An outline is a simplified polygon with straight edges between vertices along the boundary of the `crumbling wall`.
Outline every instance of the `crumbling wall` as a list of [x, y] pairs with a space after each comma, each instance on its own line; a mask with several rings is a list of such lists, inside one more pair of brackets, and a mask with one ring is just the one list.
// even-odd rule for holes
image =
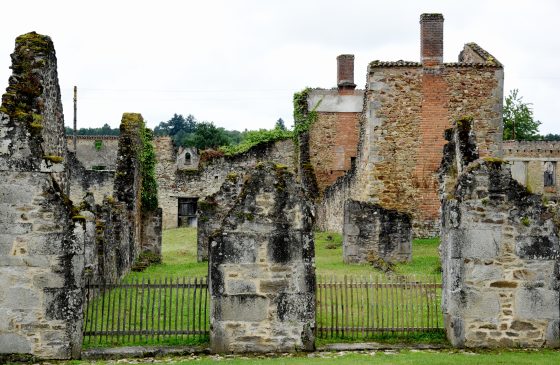
[[81, 202], [88, 193], [91, 193], [95, 204], [102, 204], [104, 197], [111, 196], [113, 195], [114, 182], [115, 176], [115, 171], [103, 170], [104, 171], [91, 170], [87, 170], [78, 159], [76, 159], [75, 154], [69, 151], [67, 155], [68, 163], [68, 168], [71, 172], [69, 178], [70, 189], [69, 197], [74, 202]]
[[257, 145], [244, 153], [232, 156], [222, 156], [219, 152], [213, 155], [208, 152], [202, 154], [197, 168], [186, 168], [182, 165], [178, 166], [177, 161], [177, 154], [169, 137], [160, 137], [155, 139], [156, 158], [157, 156], [156, 175], [158, 183], [158, 200], [163, 212], [163, 229], [174, 228], [178, 226], [178, 198], [204, 198], [218, 192], [230, 173], [244, 174], [243, 172], [251, 169], [258, 163], [262, 161], [271, 161], [285, 165], [294, 170], [294, 163], [295, 159], [294, 144], [291, 139]]
[[76, 149], [74, 151], [73, 136], [66, 136], [66, 140], [69, 151], [72, 151], [77, 159], [88, 170], [116, 170], [119, 136], [103, 135], [78, 135], [76, 138]]
[[553, 199], [557, 199], [559, 191], [558, 187], [560, 175], [558, 164], [560, 160], [560, 142], [550, 141], [504, 141], [503, 145], [504, 157], [510, 164], [513, 177], [521, 184], [527, 187], [531, 192], [543, 194], [549, 198]]
[[479, 347], [521, 347], [560, 346], [560, 267], [559, 220], [557, 205], [546, 205], [541, 195], [533, 194], [511, 177], [511, 173], [505, 161], [493, 158], [479, 159], [475, 135], [470, 129], [472, 121], [467, 118], [458, 122], [454, 131], [446, 134], [450, 142], [446, 145], [441, 170], [441, 191], [442, 213], [441, 254], [443, 273], [443, 301], [442, 305], [447, 336], [454, 346]]
[[285, 167], [267, 163], [258, 165], [247, 176], [239, 199], [223, 220], [222, 228], [211, 237], [209, 270], [211, 301], [211, 349], [216, 352], [289, 352], [299, 350], [310, 350], [314, 348], [315, 306], [315, 277], [311, 206], [307, 203], [305, 193], [294, 177]]
[[363, 154], [364, 158], [358, 165], [358, 185], [364, 187], [356, 192], [355, 199], [374, 202], [388, 209], [394, 209], [413, 214], [415, 235], [420, 236], [433, 236], [438, 234], [439, 224], [439, 209], [437, 172], [442, 156], [441, 152], [444, 144], [443, 133], [453, 122], [464, 115], [472, 115], [474, 122], [474, 133], [482, 156], [500, 155], [502, 89], [503, 69], [497, 64], [445, 64], [437, 69], [426, 69], [415, 63], [375, 62], [369, 65], [368, 74], [369, 88], [366, 93]]
[[[96, 281], [115, 281], [129, 272], [141, 252], [149, 252], [161, 256], [161, 210], [157, 206], [156, 193], [153, 189], [158, 187], [146, 188], [146, 163], [147, 157], [146, 146], [149, 142], [149, 133], [146, 129], [142, 116], [136, 113], [124, 113], [121, 122], [116, 172], [87, 170], [76, 160], [72, 166], [73, 181], [71, 192], [75, 189], [79, 191], [87, 189], [85, 196], [77, 196], [82, 205], [90, 206], [95, 215], [95, 244], [93, 248], [86, 247], [86, 268], [87, 278]], [[88, 175], [100, 179], [103, 187], [110, 181], [114, 182], [113, 188], [102, 196], [95, 196], [96, 188], [94, 179], [88, 187], [81, 178]], [[104, 181], [106, 174], [112, 174]], [[148, 263], [141, 263], [143, 268]], [[151, 199], [146, 199], [147, 194]]]
[[343, 262], [348, 263], [366, 263], [379, 259], [391, 263], [412, 261], [412, 235], [411, 218], [409, 214], [383, 208], [378, 205], [351, 200], [347, 200], [345, 205], [343, 233]]
[[209, 257], [209, 248], [210, 238], [214, 232], [221, 229], [223, 220], [228, 213], [235, 205], [243, 187], [243, 175], [232, 172], [228, 176], [219, 191], [204, 199], [199, 201], [197, 213], [198, 217], [197, 236], [197, 261], [207, 261]]
[[84, 264], [84, 244], [86, 217], [77, 214], [66, 194], [68, 185], [66, 145], [64, 137], [64, 125], [57, 73], [57, 62], [53, 43], [49, 37], [32, 32], [18, 37], [12, 57], [12, 73], [0, 109], [0, 316], [0, 359], [8, 354], [31, 355], [43, 358], [62, 359], [79, 356], [81, 348], [82, 304], [81, 284]]

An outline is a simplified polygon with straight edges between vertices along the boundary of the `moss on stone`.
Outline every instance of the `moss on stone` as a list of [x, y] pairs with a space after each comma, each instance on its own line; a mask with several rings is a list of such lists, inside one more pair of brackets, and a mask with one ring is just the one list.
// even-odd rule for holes
[[46, 155], [42, 158], [53, 163], [59, 163], [63, 162], [64, 158], [60, 156], [54, 155]]
[[226, 180], [233, 183], [237, 182], [237, 181], [239, 177], [238, 173], [234, 172], [227, 173]]

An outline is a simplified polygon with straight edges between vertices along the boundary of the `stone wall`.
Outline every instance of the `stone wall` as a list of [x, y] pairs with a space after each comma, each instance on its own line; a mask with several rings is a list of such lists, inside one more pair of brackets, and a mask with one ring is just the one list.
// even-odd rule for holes
[[502, 83], [503, 73], [502, 68], [493, 65], [447, 64], [436, 70], [414, 67], [404, 64], [372, 63], [368, 71], [369, 89], [366, 96], [364, 153], [365, 160], [359, 163], [358, 175], [359, 185], [364, 187], [356, 198], [376, 203], [388, 209], [394, 209], [412, 214], [416, 236], [434, 236], [438, 234], [439, 201], [437, 195], [437, 172], [442, 156], [444, 130], [454, 121], [466, 115], [474, 117], [474, 131], [481, 155], [499, 155], [499, 144], [501, 136]]
[[258, 165], [244, 178], [245, 182], [239, 199], [223, 220], [222, 229], [214, 234], [211, 239], [209, 270], [211, 301], [211, 347], [214, 352], [290, 352], [300, 350], [312, 350], [314, 346], [315, 306], [315, 277], [311, 206], [307, 203], [305, 193], [292, 174], [286, 168], [270, 163]]
[[412, 258], [412, 239], [411, 218], [408, 214], [385, 209], [377, 205], [353, 200], [347, 200], [345, 205], [343, 233], [343, 262], [348, 263], [366, 263], [380, 259], [386, 262], [394, 263], [399, 262], [409, 262]]
[[199, 201], [197, 213], [198, 217], [197, 238], [197, 261], [208, 261], [209, 247], [210, 238], [214, 232], [220, 229], [224, 218], [235, 205], [243, 186], [243, 175], [237, 173], [231, 172], [226, 179], [219, 191]]
[[190, 198], [201, 199], [218, 192], [230, 173], [241, 173], [252, 168], [260, 161], [271, 161], [288, 166], [293, 170], [295, 161], [293, 140], [284, 140], [271, 143], [265, 143], [254, 147], [245, 153], [233, 156], [212, 155], [208, 152], [203, 153], [197, 168], [183, 168], [177, 165], [177, 153], [169, 137], [160, 137], [155, 140], [157, 162], [156, 169], [156, 176], [158, 183], [158, 197], [159, 203], [163, 210], [163, 229], [178, 227], [178, 198]]
[[115, 175], [115, 171], [105, 170], [101, 171], [95, 170], [87, 170], [78, 159], [76, 159], [75, 154], [69, 151], [67, 155], [68, 157], [69, 170], [71, 171], [69, 178], [70, 189], [69, 197], [74, 202], [80, 202], [85, 199], [86, 194], [91, 193], [95, 204], [102, 204], [104, 197], [112, 196], [113, 192]]
[[75, 196], [80, 206], [86, 206], [95, 213], [95, 239], [92, 247], [86, 246], [86, 278], [94, 281], [116, 281], [129, 272], [141, 252], [148, 251], [161, 256], [161, 209], [146, 209], [142, 206], [143, 174], [142, 155], [146, 141], [142, 137], [145, 127], [142, 116], [136, 113], [124, 113], [121, 121], [116, 171], [104, 171], [86, 170], [79, 161], [74, 160], [71, 166], [72, 174], [71, 196]]
[[543, 194], [551, 199], [557, 199], [559, 191], [558, 186], [560, 175], [558, 168], [558, 163], [560, 160], [560, 142], [548, 141], [504, 141], [503, 145], [504, 157], [510, 164], [513, 178], [526, 187], [533, 193]]
[[83, 136], [78, 135], [76, 139], [76, 152], [74, 149], [73, 140], [73, 136], [66, 136], [66, 140], [69, 151], [73, 152], [78, 160], [83, 164], [85, 168], [89, 170], [93, 169], [98, 170], [115, 170], [117, 163], [118, 141], [120, 136], [109, 136], [103, 135]]
[[58, 359], [78, 357], [81, 349], [82, 305], [81, 283], [84, 265], [84, 238], [86, 234], [86, 217], [78, 216], [66, 194], [68, 183], [67, 159], [63, 117], [57, 73], [57, 62], [54, 47], [50, 38], [33, 32], [18, 37], [12, 59], [12, 73], [0, 110], [0, 316], [0, 363], [5, 355], [16, 354]]
[[[355, 200], [375, 203], [385, 208], [410, 213], [413, 218], [413, 227], [415, 236], [434, 236], [439, 234], [439, 207], [437, 173], [442, 156], [444, 142], [443, 133], [456, 120], [466, 116], [472, 117], [478, 147], [482, 156], [501, 156], [503, 80], [503, 67], [495, 58], [474, 43], [466, 43], [457, 63], [443, 63], [443, 49], [443, 17], [439, 14], [423, 14], [421, 18], [421, 38], [422, 62], [399, 61], [395, 62], [374, 61], [368, 65], [367, 82], [357, 141], [356, 168], [354, 176], [341, 183], [333, 183], [333, 189], [325, 189], [325, 199], [319, 203], [317, 223], [319, 227], [341, 231], [344, 199], [349, 197]], [[319, 159], [329, 162], [329, 158], [320, 155]], [[309, 105], [317, 100], [309, 97]], [[317, 177], [322, 180], [321, 173], [316, 173]], [[344, 190], [351, 186], [352, 190]]]
[[468, 130], [470, 124], [463, 121], [454, 133], [449, 133], [450, 142], [446, 146], [442, 169], [442, 215], [441, 254], [443, 273], [443, 301], [442, 306], [447, 335], [453, 346], [480, 347], [556, 347], [560, 346], [560, 267], [559, 220], [557, 204], [546, 205], [541, 195], [532, 194], [512, 178], [507, 164], [503, 160], [492, 158], [478, 159], [475, 135]]

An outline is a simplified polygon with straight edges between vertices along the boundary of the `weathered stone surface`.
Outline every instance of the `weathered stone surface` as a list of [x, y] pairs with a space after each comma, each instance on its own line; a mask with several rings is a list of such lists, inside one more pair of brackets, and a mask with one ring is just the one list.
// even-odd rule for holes
[[[559, 186], [560, 180], [560, 172], [558, 166], [560, 159], [560, 143], [556, 141], [503, 141], [504, 159], [510, 162], [512, 175], [519, 183], [527, 187], [531, 192], [542, 194], [548, 198], [556, 200], [560, 192]], [[545, 184], [545, 176], [549, 173], [550, 180]], [[553, 171], [547, 171], [548, 168]]]
[[[282, 352], [314, 349], [313, 331], [315, 324], [315, 279], [311, 208], [301, 187], [285, 166], [267, 163], [259, 165], [242, 179], [244, 183], [235, 203], [222, 218], [222, 228], [215, 230], [210, 239], [211, 338], [211, 347], [214, 352]], [[226, 183], [222, 189], [231, 189], [230, 184]], [[226, 192], [222, 191], [216, 195], [224, 197]]]
[[[179, 222], [178, 207], [179, 199], [188, 198], [202, 200], [218, 192], [223, 184], [231, 174], [241, 175], [254, 168], [256, 164], [262, 161], [272, 161], [286, 166], [295, 171], [294, 163], [295, 159], [294, 144], [291, 139], [257, 145], [246, 152], [235, 156], [222, 156], [215, 151], [208, 151], [202, 154], [197, 164], [185, 165], [183, 161], [186, 150], [180, 152], [174, 147], [170, 137], [157, 137], [155, 141], [156, 159], [157, 157], [156, 174], [158, 185], [158, 200], [163, 212], [162, 224], [164, 229], [177, 227]], [[200, 251], [202, 259], [206, 259], [207, 254], [202, 255], [204, 251]]]
[[81, 283], [84, 264], [84, 228], [79, 221], [73, 223], [72, 218], [75, 213], [67, 196], [69, 181], [64, 127], [54, 48], [50, 37], [29, 33], [16, 38], [16, 48], [12, 56], [12, 74], [0, 110], [0, 211], [0, 229], [2, 233], [0, 237], [0, 311], [2, 324], [0, 328], [0, 354], [27, 354], [42, 358], [67, 358], [80, 356], [81, 344], [82, 305]]
[[374, 204], [348, 200], [345, 205], [345, 214], [343, 230], [343, 259], [345, 263], [368, 263], [368, 256], [382, 259], [388, 262], [409, 262], [412, 258], [412, 235], [411, 218], [409, 214], [386, 209]]
[[[474, 136], [479, 146], [480, 156], [500, 155], [502, 126], [503, 70], [502, 65], [493, 58], [493, 62], [486, 61], [476, 64], [469, 64], [464, 62], [429, 65], [413, 62], [385, 62], [375, 61], [369, 64], [364, 101], [364, 107], [360, 118], [355, 171], [350, 171], [350, 176], [326, 189], [317, 209], [317, 224], [320, 229], [342, 232], [343, 208], [346, 199], [376, 203], [384, 208], [409, 213], [413, 216], [414, 236], [437, 236], [439, 232], [439, 206], [437, 173], [442, 156], [442, 148], [445, 143], [443, 133], [456, 120], [467, 114], [474, 118]], [[465, 55], [480, 54], [482, 49], [475, 44], [466, 44], [463, 51]], [[312, 128], [311, 133], [317, 132]]]
[[68, 149], [73, 153], [77, 160], [81, 162], [85, 169], [94, 171], [99, 170], [112, 171], [116, 170], [118, 151], [119, 136], [105, 135], [97, 135], [93, 136], [79, 135], [76, 139], [76, 150], [74, 150], [73, 140], [73, 136], [67, 136], [66, 138]]
[[497, 158], [479, 159], [477, 146], [471, 128], [472, 121], [467, 118], [459, 121], [452, 132], [447, 133], [448, 140], [442, 164], [441, 187], [442, 216], [441, 251], [443, 274], [443, 309], [448, 338], [456, 346], [479, 347], [556, 346], [560, 344], [557, 327], [560, 316], [560, 273], [558, 269], [560, 258], [558, 215], [555, 205], [546, 205], [541, 196], [530, 193], [511, 176], [507, 163]]

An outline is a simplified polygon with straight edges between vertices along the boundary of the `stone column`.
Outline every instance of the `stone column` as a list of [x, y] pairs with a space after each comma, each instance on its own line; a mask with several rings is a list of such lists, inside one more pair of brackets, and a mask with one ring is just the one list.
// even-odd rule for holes
[[311, 208], [302, 189], [293, 176], [285, 167], [269, 163], [257, 165], [251, 174], [246, 176], [244, 185], [235, 205], [224, 218], [221, 230], [216, 230], [210, 240], [210, 260], [209, 264], [211, 303], [211, 347], [213, 352], [288, 352], [300, 350], [312, 350], [314, 346], [315, 306], [315, 274]]

